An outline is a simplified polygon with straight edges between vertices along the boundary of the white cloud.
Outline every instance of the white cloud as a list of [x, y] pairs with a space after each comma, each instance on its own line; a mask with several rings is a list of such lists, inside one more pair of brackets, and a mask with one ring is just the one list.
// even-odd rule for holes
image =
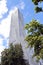
[[0, 38], [0, 57], [1, 55], [2, 50], [3, 51], [5, 47], [3, 45], [3, 40], [4, 39]]
[[10, 26], [11, 16], [11, 10], [9, 14], [7, 17], [8, 18], [6, 18], [1, 21], [0, 28], [0, 34], [4, 36], [6, 39], [9, 35]]
[[24, 10], [25, 6], [25, 3], [22, 1], [20, 1], [19, 4], [18, 4], [15, 6], [22, 10]]
[[9, 13], [10, 14], [6, 17], [8, 18], [3, 19], [0, 24], [0, 34], [4, 36], [4, 38], [0, 38], [0, 54], [1, 56], [1, 52], [4, 50], [5, 46], [3, 46], [3, 40], [5, 39], [7, 44], [6, 45], [8, 48], [9, 37], [8, 39], [9, 36], [10, 28], [11, 16], [11, 15], [13, 11], [12, 9]]
[[10, 11], [9, 12], [9, 13], [7, 17], [8, 18], [6, 18], [1, 21], [0, 28], [0, 34], [4, 36], [5, 38], [9, 37], [10, 28], [11, 20], [11, 15], [14, 11], [15, 8], [14, 8]]
[[6, 47], [7, 45], [7, 49], [9, 45], [8, 42], [9, 44], [9, 39], [7, 39], [7, 44]]
[[9, 46], [9, 38], [4, 39], [6, 40], [6, 48], [10, 47]]
[[22, 0], [22, 2], [20, 2], [20, 8], [23, 9], [25, 8], [25, 4]]
[[0, 39], [0, 45], [2, 45], [2, 43], [3, 39], [1, 37]]
[[9, 23], [10, 25], [9, 17], [7, 18], [1, 21], [3, 22], [0, 24], [0, 34], [4, 36], [5, 38], [8, 37], [9, 33]]
[[1, 0], [0, 3], [0, 18], [4, 17], [3, 16], [3, 14], [4, 14], [8, 11], [7, 4], [7, 0]]

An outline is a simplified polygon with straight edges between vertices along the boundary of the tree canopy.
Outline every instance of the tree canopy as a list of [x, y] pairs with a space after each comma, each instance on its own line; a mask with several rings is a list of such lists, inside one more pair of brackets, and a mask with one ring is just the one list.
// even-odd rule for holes
[[26, 61], [23, 56], [23, 52], [21, 44], [16, 44], [15, 46], [11, 44], [8, 49], [4, 49], [3, 53], [2, 51], [1, 61], [1, 65], [26, 65]]
[[25, 39], [28, 43], [28, 47], [29, 45], [32, 49], [34, 46], [34, 56], [38, 57], [37, 58], [37, 59], [41, 59], [39, 58], [43, 59], [43, 24], [40, 24], [37, 20], [33, 20], [28, 24], [26, 24], [25, 28], [27, 31], [27, 35]]
[[43, 12], [43, 8], [38, 5], [41, 4], [43, 1], [43, 0], [32, 0], [32, 1], [36, 7], [35, 8], [36, 13], [41, 12]]

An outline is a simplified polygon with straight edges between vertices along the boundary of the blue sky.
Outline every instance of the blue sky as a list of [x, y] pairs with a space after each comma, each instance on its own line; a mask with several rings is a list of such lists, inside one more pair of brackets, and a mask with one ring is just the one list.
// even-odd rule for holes
[[[42, 12], [37, 14], [35, 13], [34, 8], [35, 7], [33, 3], [32, 4], [32, 0], [0, 0], [0, 52], [6, 47], [8, 46], [9, 35], [10, 29], [11, 15], [15, 7], [18, 7], [21, 12], [22, 13], [24, 18], [24, 22], [25, 24], [30, 22], [32, 19], [36, 19], [37, 20], [41, 23], [43, 23], [43, 16], [42, 18], [43, 14]], [[40, 4], [39, 5], [39, 6], [43, 6], [43, 3], [42, 3]]]

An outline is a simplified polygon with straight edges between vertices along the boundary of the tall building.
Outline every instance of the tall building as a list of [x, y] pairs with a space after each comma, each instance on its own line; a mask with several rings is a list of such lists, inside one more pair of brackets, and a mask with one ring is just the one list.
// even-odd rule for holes
[[12, 12], [11, 21], [10, 34], [9, 41], [9, 45], [11, 43], [16, 44], [17, 43], [21, 43], [24, 53], [24, 58], [29, 61], [30, 65], [38, 65], [40, 64], [36, 63], [34, 59], [32, 57], [33, 51], [32, 49], [31, 51], [29, 47], [27, 50], [26, 45], [27, 42], [24, 41], [25, 35], [26, 35], [24, 29], [24, 23], [23, 16], [17, 7], [16, 9], [15, 7], [13, 14]]
[[11, 21], [10, 31], [9, 44], [11, 43], [16, 44], [17, 44], [17, 43], [22, 45], [22, 47], [24, 51], [24, 55], [25, 57], [23, 58], [27, 59], [28, 58], [26, 53], [26, 49], [25, 51], [26, 47], [25, 49], [26, 44], [24, 40], [25, 36], [24, 25], [23, 15], [21, 14], [18, 8], [15, 8], [13, 14], [12, 12]]
[[24, 27], [23, 16], [20, 12], [18, 8], [15, 8], [14, 12], [13, 12], [11, 17], [11, 21], [10, 34], [10, 38], [9, 42], [11, 43], [15, 42], [16, 43], [21, 43], [21, 37], [23, 39], [25, 35], [24, 31]]

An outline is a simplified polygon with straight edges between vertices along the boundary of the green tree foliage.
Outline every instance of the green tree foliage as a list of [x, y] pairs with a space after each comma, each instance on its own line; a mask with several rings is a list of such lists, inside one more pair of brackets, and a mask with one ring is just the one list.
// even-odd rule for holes
[[28, 47], [29, 45], [32, 49], [34, 46], [34, 56], [38, 57], [37, 58], [37, 59], [41, 59], [39, 58], [43, 59], [43, 24], [40, 24], [37, 20], [33, 20], [28, 24], [26, 24], [25, 28], [27, 31], [27, 35], [25, 39], [28, 43]]
[[9, 48], [8, 49], [4, 49], [3, 53], [2, 51], [1, 61], [1, 65], [26, 65], [25, 61], [23, 57], [23, 52], [21, 44], [16, 44], [15, 46], [11, 44]]
[[43, 10], [41, 6], [40, 8], [38, 4], [42, 2], [43, 2], [43, 0], [32, 0], [32, 1], [35, 5], [36, 6], [35, 9], [36, 13], [41, 12], [43, 12]]

